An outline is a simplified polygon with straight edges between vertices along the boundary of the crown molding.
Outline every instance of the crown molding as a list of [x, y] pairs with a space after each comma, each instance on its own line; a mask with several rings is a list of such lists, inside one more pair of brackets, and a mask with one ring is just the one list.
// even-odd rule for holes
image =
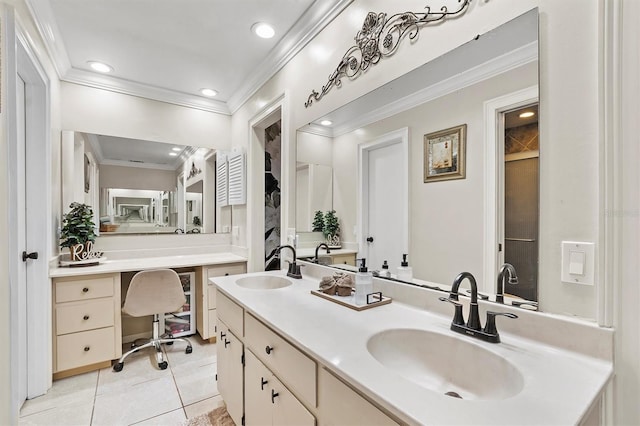
[[339, 14], [354, 0], [329, 0], [315, 1], [305, 12], [300, 19], [275, 46], [266, 58], [234, 93], [226, 103], [172, 90], [119, 78], [77, 69], [72, 67], [50, 4], [48, 0], [25, 0], [46, 47], [48, 53], [52, 59], [60, 80], [72, 83], [154, 100], [221, 114], [230, 115], [235, 112], [270, 79]]
[[309, 124], [297, 130], [298, 131], [319, 136], [328, 137], [334, 137], [334, 132], [332, 128], [312, 123]]
[[334, 19], [348, 6], [354, 1], [352, 0], [323, 0], [314, 2], [309, 8], [273, 49], [265, 59], [246, 80], [245, 84], [238, 89], [229, 99], [227, 103], [231, 113], [235, 113], [252, 95], [279, 71]]
[[231, 115], [226, 103], [180, 92], [109, 76], [94, 73], [87, 71], [71, 68], [65, 75], [61, 77], [61, 80], [72, 83], [125, 94], [169, 103], [173, 104], [221, 114]]
[[[417, 91], [406, 97], [390, 102], [382, 107], [362, 114], [356, 119], [342, 125], [335, 126], [331, 132], [333, 137], [341, 136], [362, 127], [405, 111], [430, 101], [478, 83], [501, 74], [538, 60], [538, 41], [528, 44], [485, 62], [479, 65]], [[320, 126], [309, 125], [309, 133], [321, 134], [314, 128]]]

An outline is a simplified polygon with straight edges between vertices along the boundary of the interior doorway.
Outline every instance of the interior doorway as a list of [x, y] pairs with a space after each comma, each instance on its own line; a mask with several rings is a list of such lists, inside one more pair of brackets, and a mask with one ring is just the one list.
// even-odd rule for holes
[[531, 301], [538, 301], [538, 260], [539, 200], [539, 143], [538, 104], [532, 104], [510, 111], [504, 112], [504, 216], [503, 232], [504, 238], [503, 261], [514, 266], [518, 275], [518, 285], [505, 283], [505, 293], [520, 297]]
[[389, 269], [393, 271], [400, 265], [401, 255], [408, 252], [408, 128], [386, 134], [371, 142], [359, 145], [359, 192], [361, 199], [359, 203], [360, 209], [359, 256], [366, 259], [369, 269], [380, 269], [384, 261], [388, 261]]
[[12, 74], [7, 83], [7, 124], [9, 187], [9, 203], [7, 207], [10, 228], [9, 235], [9, 277], [11, 290], [10, 317], [11, 402], [12, 418], [16, 416], [25, 399], [45, 394], [50, 384], [51, 376], [51, 309], [50, 300], [51, 288], [48, 276], [48, 265], [51, 237], [51, 197], [49, 192], [50, 170], [50, 137], [48, 80], [20, 27], [16, 27], [13, 12], [6, 10], [6, 26], [4, 34], [8, 40], [17, 40], [2, 53]]

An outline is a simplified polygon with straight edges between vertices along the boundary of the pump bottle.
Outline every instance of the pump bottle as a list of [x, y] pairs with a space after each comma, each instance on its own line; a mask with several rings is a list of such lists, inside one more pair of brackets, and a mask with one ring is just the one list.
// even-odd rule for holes
[[387, 260], [384, 260], [383, 262], [382, 269], [380, 273], [380, 277], [385, 278], [391, 278], [391, 274], [389, 270], [389, 266]]
[[412, 271], [412, 267], [409, 266], [407, 259], [408, 254], [403, 254], [403, 259], [400, 266], [397, 269], [397, 279], [400, 280], [404, 281], [411, 282], [413, 278]]
[[373, 287], [372, 274], [368, 270], [366, 266], [366, 259], [362, 258], [364, 259], [360, 259], [361, 263], [358, 272], [355, 276], [355, 301], [356, 305], [365, 305], [366, 301], [367, 295], [373, 292]]

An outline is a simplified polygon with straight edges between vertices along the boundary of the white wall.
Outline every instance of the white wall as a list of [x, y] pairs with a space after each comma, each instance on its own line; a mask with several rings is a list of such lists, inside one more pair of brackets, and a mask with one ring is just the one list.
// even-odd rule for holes
[[152, 189], [162, 191], [176, 191], [176, 173], [175, 171], [110, 165], [100, 165], [100, 188], [112, 188], [135, 189], [147, 190]]

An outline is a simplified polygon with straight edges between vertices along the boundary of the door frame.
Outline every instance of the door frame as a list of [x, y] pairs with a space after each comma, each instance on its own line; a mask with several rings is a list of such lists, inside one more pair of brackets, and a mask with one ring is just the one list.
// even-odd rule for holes
[[364, 207], [368, 202], [368, 190], [369, 186], [368, 173], [369, 153], [373, 150], [396, 144], [400, 144], [403, 159], [405, 166], [399, 171], [402, 175], [402, 179], [405, 183], [400, 190], [403, 200], [404, 213], [402, 215], [402, 235], [400, 235], [403, 249], [403, 253], [409, 253], [409, 187], [410, 183], [409, 178], [409, 128], [406, 127], [384, 134], [371, 141], [358, 144], [358, 170], [357, 215], [358, 222], [357, 227], [357, 233], [358, 251], [361, 257], [369, 258], [368, 247], [365, 240], [366, 237], [364, 231], [368, 229], [368, 216]]
[[539, 90], [538, 85], [534, 85], [484, 102], [485, 143], [484, 158], [485, 181], [484, 186], [484, 231], [483, 272], [482, 291], [488, 293], [495, 293], [494, 287], [497, 277], [501, 254], [498, 250], [498, 244], [505, 246], [500, 228], [503, 223], [504, 199], [504, 122], [503, 112], [533, 103], [539, 103]]
[[[27, 210], [27, 248], [17, 246], [17, 227], [9, 226], [9, 276], [11, 293], [16, 294], [18, 264], [22, 262], [19, 254], [26, 249], [40, 252], [40, 261], [30, 263], [27, 279], [27, 398], [32, 398], [46, 393], [51, 384], [52, 367], [51, 294], [51, 282], [47, 274], [52, 253], [52, 200], [50, 188], [51, 166], [50, 81], [29, 41], [29, 36], [17, 20], [13, 8], [5, 7], [5, 40], [10, 41], [3, 44], [4, 58], [7, 62], [6, 95], [6, 133], [8, 145], [7, 168], [9, 176], [8, 205], [9, 224], [13, 224], [20, 213], [17, 206], [19, 170], [17, 164], [16, 77], [19, 73], [30, 90], [30, 98], [35, 100], [27, 104], [27, 118], [30, 132], [26, 135], [26, 159], [30, 162], [31, 184], [24, 186], [27, 205], [38, 205], [44, 208]], [[16, 419], [20, 408], [18, 398], [17, 372], [11, 372], [11, 416]], [[13, 370], [18, 370], [15, 366], [17, 349], [10, 348], [10, 364]], [[14, 310], [10, 312], [10, 323], [17, 321], [18, 315]]]

